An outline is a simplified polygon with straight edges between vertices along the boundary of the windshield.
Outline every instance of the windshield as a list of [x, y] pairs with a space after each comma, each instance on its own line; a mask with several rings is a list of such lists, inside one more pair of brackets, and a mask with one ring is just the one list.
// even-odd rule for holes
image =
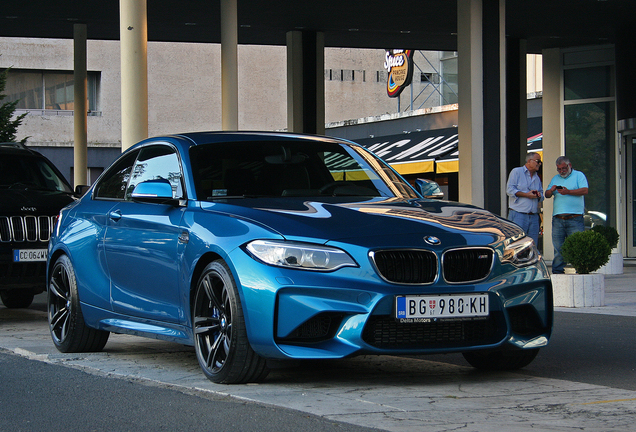
[[0, 187], [5, 188], [26, 188], [50, 191], [72, 192], [68, 186], [48, 163], [45, 159], [22, 155], [5, 155], [0, 158]]
[[278, 142], [274, 141], [219, 143], [191, 147], [191, 154], [197, 194], [200, 200], [211, 200], [230, 197], [263, 196], [281, 197], [290, 196], [304, 197], [335, 196], [394, 197], [417, 198], [416, 193], [383, 162], [361, 147], [321, 141], [310, 142], [286, 140]]

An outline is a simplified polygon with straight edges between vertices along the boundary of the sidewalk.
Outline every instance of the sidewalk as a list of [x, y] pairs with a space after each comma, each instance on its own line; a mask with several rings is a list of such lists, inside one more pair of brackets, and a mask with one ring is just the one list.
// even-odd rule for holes
[[[112, 334], [105, 350], [97, 353], [60, 353], [54, 347], [48, 331], [46, 307], [41, 300], [34, 307], [18, 310], [1, 309], [0, 348], [32, 359], [79, 369], [99, 376], [116, 377], [177, 389], [189, 393], [209, 393], [257, 403], [301, 411], [327, 419], [394, 432], [408, 432], [425, 429], [430, 432], [446, 432], [459, 429], [476, 432], [490, 432], [496, 424], [499, 429], [512, 432], [550, 431], [561, 432], [633, 431], [636, 418], [636, 391], [565, 380], [525, 375], [523, 371], [481, 373], [468, 366], [417, 358], [386, 356], [365, 356], [330, 362], [309, 362], [302, 368], [276, 369], [264, 383], [230, 386], [212, 383], [202, 374], [192, 347], [135, 336]], [[636, 261], [625, 259], [623, 275], [605, 275], [606, 306], [595, 308], [557, 308], [557, 311], [636, 316]]]
[[555, 311], [559, 311], [583, 313], [629, 316], [636, 316], [636, 260], [632, 259], [624, 259], [623, 274], [617, 275], [605, 275], [605, 306], [601, 307], [568, 308], [562, 307], [555, 307]]

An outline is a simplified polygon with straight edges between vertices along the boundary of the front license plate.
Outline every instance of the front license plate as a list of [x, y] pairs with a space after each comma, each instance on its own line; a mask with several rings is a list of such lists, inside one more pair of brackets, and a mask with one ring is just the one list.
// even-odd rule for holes
[[47, 249], [22, 249], [20, 250], [13, 250], [13, 262], [38, 262], [47, 260]]
[[437, 295], [415, 296], [396, 296], [395, 300], [396, 308], [396, 318], [401, 322], [427, 322], [440, 319], [473, 318], [486, 317], [489, 313], [489, 301], [487, 294], [464, 294], [462, 295]]

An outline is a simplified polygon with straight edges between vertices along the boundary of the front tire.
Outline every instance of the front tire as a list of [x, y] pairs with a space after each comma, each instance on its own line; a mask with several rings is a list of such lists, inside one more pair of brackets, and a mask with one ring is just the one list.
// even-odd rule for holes
[[85, 324], [81, 310], [76, 278], [74, 268], [68, 256], [62, 255], [56, 261], [50, 274], [49, 285], [47, 296], [49, 327], [54, 344], [59, 351], [64, 353], [83, 352], [94, 352], [101, 351], [109, 339], [109, 332], [90, 328]]
[[539, 352], [539, 348], [533, 349], [518, 350], [480, 351], [470, 351], [462, 353], [464, 357], [469, 364], [477, 369], [493, 371], [500, 371], [521, 369], [532, 362]]
[[253, 351], [248, 340], [243, 312], [236, 284], [227, 265], [219, 260], [211, 263], [205, 268], [196, 286], [193, 309], [193, 327], [197, 359], [206, 377], [216, 383], [230, 384], [262, 381], [269, 372], [265, 360]]
[[19, 308], [28, 308], [32, 303], [34, 298], [34, 294], [30, 291], [26, 290], [9, 290], [0, 292], [0, 298], [5, 307], [12, 309]]

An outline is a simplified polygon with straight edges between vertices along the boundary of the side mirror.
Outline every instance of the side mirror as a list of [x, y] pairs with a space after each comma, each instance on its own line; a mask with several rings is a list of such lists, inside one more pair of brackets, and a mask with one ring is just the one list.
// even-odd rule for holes
[[172, 186], [168, 180], [162, 179], [155, 179], [142, 182], [136, 185], [131, 196], [134, 201], [140, 202], [162, 204], [166, 204], [175, 206], [179, 204], [179, 200], [174, 198], [173, 197], [173, 193]]
[[78, 197], [82, 197], [90, 188], [90, 186], [86, 185], [77, 185], [75, 188], [75, 195]]

